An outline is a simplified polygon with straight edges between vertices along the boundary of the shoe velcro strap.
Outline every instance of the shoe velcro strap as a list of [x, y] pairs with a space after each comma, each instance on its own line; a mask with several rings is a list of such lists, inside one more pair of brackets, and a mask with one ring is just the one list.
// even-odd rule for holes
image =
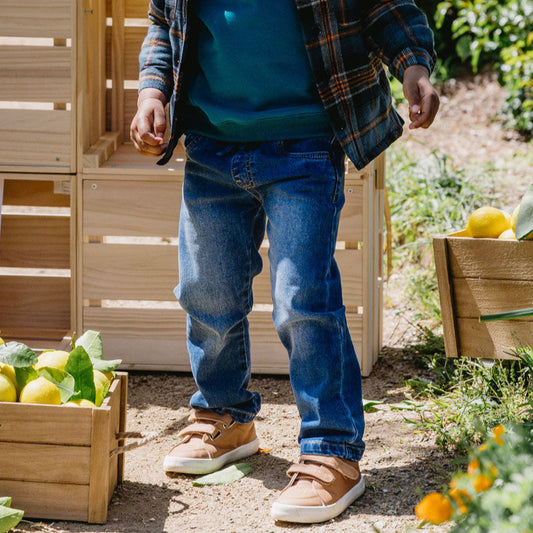
[[320, 482], [324, 484], [331, 484], [335, 479], [335, 475], [329, 470], [320, 466], [311, 464], [307, 464], [297, 463], [299, 464], [294, 464], [289, 467], [287, 474], [290, 477], [295, 474], [302, 474], [309, 477], [313, 478]]
[[361, 476], [357, 466], [353, 466], [346, 460], [333, 456], [303, 455], [302, 455], [300, 458], [300, 462], [304, 462], [307, 464], [311, 463], [323, 465], [340, 473], [345, 477], [356, 480]]
[[213, 438], [220, 430], [216, 426], [210, 423], [196, 422], [181, 430], [178, 434], [178, 437], [183, 437], [188, 435], [197, 434], [203, 435], [206, 434]]
[[220, 414], [216, 413], [206, 410], [195, 410], [189, 418], [189, 422], [206, 421], [216, 423], [222, 422], [225, 426], [230, 425], [233, 419], [230, 414]]

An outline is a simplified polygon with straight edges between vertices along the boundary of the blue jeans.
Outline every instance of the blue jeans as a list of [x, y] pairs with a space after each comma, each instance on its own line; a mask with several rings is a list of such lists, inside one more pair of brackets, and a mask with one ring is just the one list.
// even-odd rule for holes
[[259, 250], [266, 229], [269, 242], [269, 254], [274, 326], [289, 355], [290, 378], [301, 420], [299, 441], [302, 454], [332, 455], [358, 461], [364, 450], [363, 436], [364, 426], [360, 369], [347, 326], [342, 298], [340, 277], [334, 254], [340, 212], [344, 201], [344, 154], [337, 143], [328, 138], [258, 143], [225, 143], [190, 133], [186, 139], [187, 157], [180, 217], [179, 250], [180, 279], [175, 291], [178, 300], [188, 315], [187, 338], [192, 370], [199, 390], [191, 398], [191, 407], [230, 413], [238, 423], [250, 422], [260, 410], [260, 394], [247, 389], [251, 374], [247, 315], [252, 307], [252, 279], [263, 269]]

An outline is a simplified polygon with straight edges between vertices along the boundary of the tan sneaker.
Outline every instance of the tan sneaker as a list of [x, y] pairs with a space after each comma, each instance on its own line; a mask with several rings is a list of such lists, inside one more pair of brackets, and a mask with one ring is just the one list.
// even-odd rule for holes
[[298, 463], [291, 466], [287, 472], [291, 479], [290, 484], [281, 492], [277, 501], [272, 505], [271, 514], [275, 520], [291, 522], [306, 523], [324, 522], [337, 516], [341, 513], [354, 501], [363, 494], [365, 487], [364, 480], [360, 473], [358, 462], [351, 461], [332, 456], [310, 455], [302, 455]]
[[166, 473], [206, 474], [219, 470], [223, 465], [249, 456], [257, 452], [259, 444], [253, 421], [246, 424], [236, 423], [229, 414], [219, 414], [206, 410], [195, 410], [189, 418], [190, 425], [185, 428], [178, 434], [183, 440], [171, 450], [164, 460], [163, 468]]

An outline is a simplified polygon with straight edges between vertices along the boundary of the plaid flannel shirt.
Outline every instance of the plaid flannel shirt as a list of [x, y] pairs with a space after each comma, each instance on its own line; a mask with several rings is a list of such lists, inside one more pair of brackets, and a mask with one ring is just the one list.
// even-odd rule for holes
[[[403, 120], [393, 108], [388, 79], [383, 67], [384, 62], [392, 74], [402, 82], [404, 70], [410, 65], [424, 65], [430, 72], [434, 65], [433, 37], [425, 16], [416, 6], [413, 0], [295, 0], [310, 62], [320, 97], [327, 112], [335, 135], [347, 155], [360, 170], [402, 134]], [[186, 13], [189, 0], [151, 0], [148, 15], [153, 24], [149, 28], [140, 53], [140, 90], [150, 87], [160, 89], [170, 103], [171, 136], [166, 153], [157, 164], [165, 164], [169, 159], [184, 129], [180, 117], [186, 96], [183, 89], [189, 72], [188, 63], [192, 60], [188, 51], [194, 29]]]

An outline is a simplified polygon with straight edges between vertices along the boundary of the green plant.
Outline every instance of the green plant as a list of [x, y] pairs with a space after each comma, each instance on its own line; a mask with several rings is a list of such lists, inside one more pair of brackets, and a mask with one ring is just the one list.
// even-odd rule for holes
[[430, 408], [419, 413], [420, 420], [409, 419], [408, 422], [419, 428], [436, 433], [437, 444], [444, 449], [449, 449], [458, 454], [464, 454], [473, 443], [479, 443], [490, 428], [501, 423], [519, 423], [533, 419], [533, 349], [529, 346], [522, 346], [514, 349], [511, 355], [516, 356], [515, 360], [482, 361], [474, 359], [446, 359], [441, 354], [425, 355], [428, 368], [433, 371], [434, 379], [433, 385], [422, 390], [411, 387], [411, 392], [418, 396], [423, 396], [431, 400]]
[[434, 523], [440, 523], [450, 520], [455, 521], [452, 533], [527, 533], [533, 531], [533, 432], [530, 423], [505, 427], [501, 425], [494, 427], [482, 446], [469, 449], [469, 460], [466, 472], [462, 469], [454, 473], [448, 486], [440, 493], [427, 494], [417, 507], [417, 514], [419, 519]]

